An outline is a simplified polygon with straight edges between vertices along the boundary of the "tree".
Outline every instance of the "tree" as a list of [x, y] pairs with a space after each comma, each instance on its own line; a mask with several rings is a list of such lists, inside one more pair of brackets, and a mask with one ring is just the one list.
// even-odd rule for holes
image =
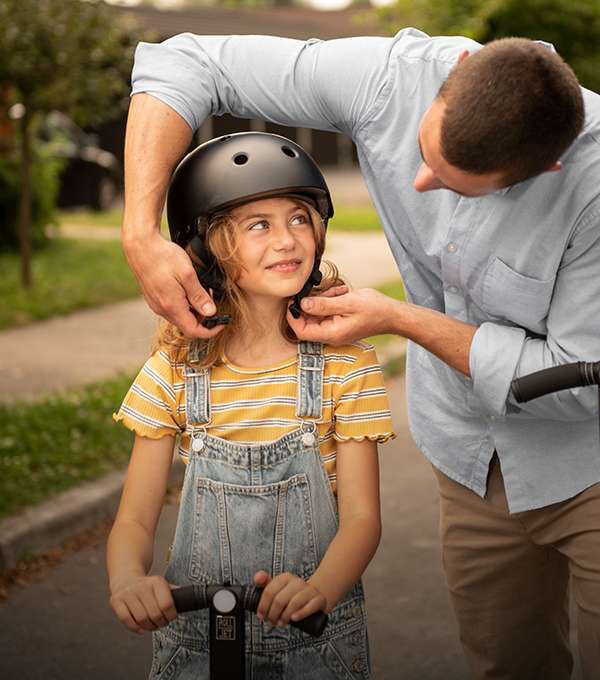
[[101, 0], [1, 0], [0, 6], [0, 91], [11, 98], [4, 103], [15, 111], [20, 167], [20, 200], [18, 214], [19, 247], [21, 255], [21, 280], [25, 287], [31, 287], [31, 229], [32, 167], [34, 148], [34, 131], [42, 116], [58, 108], [81, 125], [96, 124], [115, 116], [115, 112], [122, 108], [127, 95], [135, 45], [141, 39], [148, 39], [129, 16], [117, 14]]
[[383, 8], [377, 11], [380, 20], [391, 35], [404, 26], [411, 25], [420, 28], [431, 35], [465, 35], [483, 44], [502, 37], [525, 37], [551, 42], [560, 55], [574, 70], [583, 86], [600, 92], [600, 0], [398, 0], [393, 6]]

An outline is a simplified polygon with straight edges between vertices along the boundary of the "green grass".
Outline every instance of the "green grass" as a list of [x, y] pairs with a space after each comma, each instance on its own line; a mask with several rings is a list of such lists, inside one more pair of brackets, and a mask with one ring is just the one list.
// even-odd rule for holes
[[[370, 207], [347, 207], [341, 206], [335, 208], [335, 214], [329, 224], [329, 228], [338, 231], [379, 231], [383, 229], [375, 210]], [[83, 226], [106, 227], [120, 227], [122, 218], [122, 208], [115, 208], [106, 212], [95, 212], [91, 210], [78, 209], [58, 211], [58, 223], [66, 225], [70, 224]], [[163, 228], [167, 227], [165, 218], [163, 214]]]
[[[57, 220], [59, 224], [63, 225], [121, 228], [123, 212], [122, 207], [116, 207], [108, 211], [103, 212], [80, 208], [66, 209], [57, 211]], [[163, 213], [161, 225], [163, 232], [167, 234], [167, 222], [166, 217]]]
[[21, 286], [19, 275], [19, 256], [14, 253], [0, 253], [0, 300], [0, 329], [22, 325], [80, 309], [93, 307], [134, 297], [139, 294], [139, 289], [122, 253], [120, 241], [53, 239], [45, 249], [35, 252], [32, 262], [33, 288], [26, 290]]
[[405, 301], [405, 293], [402, 281], [399, 277], [398, 279], [385, 283], [377, 287], [377, 291], [378, 290], [388, 296], [401, 301]]
[[102, 227], [106, 226], [111, 227], [120, 227], [123, 213], [122, 207], [117, 207], [107, 211], [95, 211], [81, 208], [71, 209], [64, 209], [57, 212], [57, 219], [60, 224], [72, 224], [76, 225]]
[[346, 207], [342, 206], [335, 209], [335, 213], [329, 224], [328, 228], [337, 231], [384, 231], [376, 211], [371, 207]]
[[76, 485], [85, 480], [96, 478], [126, 464], [129, 458], [133, 437], [131, 432], [111, 419], [112, 413], [117, 411], [134, 377], [121, 374], [113, 379], [56, 395], [38, 402], [0, 405], [0, 516], [6, 516]]

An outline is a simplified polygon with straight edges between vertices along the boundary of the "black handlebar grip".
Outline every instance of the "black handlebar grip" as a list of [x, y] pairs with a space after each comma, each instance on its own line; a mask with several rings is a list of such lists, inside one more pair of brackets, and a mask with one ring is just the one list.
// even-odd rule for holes
[[512, 392], [517, 402], [522, 403], [556, 391], [600, 383], [600, 362], [593, 363], [587, 362], [576, 362], [542, 370], [514, 380], [511, 384]]
[[[210, 586], [200, 585], [189, 585], [170, 589], [176, 611], [180, 613], [209, 607], [207, 591]], [[299, 621], [290, 621], [290, 624], [315, 637], [321, 636], [329, 618], [324, 612], [320, 611], [312, 614]], [[263, 589], [255, 586], [244, 586], [243, 603], [244, 609], [256, 613]]]
[[[291, 625], [315, 637], [319, 637], [322, 633], [328, 622], [328, 615], [321, 611], [318, 611], [298, 621], [289, 621]], [[263, 589], [256, 586], [245, 586], [244, 603], [244, 608], [255, 613], [257, 609]]]
[[205, 608], [209, 605], [206, 593], [206, 586], [196, 585], [187, 585], [189, 586], [176, 587], [171, 589], [171, 593], [175, 606], [176, 611], [179, 613]]

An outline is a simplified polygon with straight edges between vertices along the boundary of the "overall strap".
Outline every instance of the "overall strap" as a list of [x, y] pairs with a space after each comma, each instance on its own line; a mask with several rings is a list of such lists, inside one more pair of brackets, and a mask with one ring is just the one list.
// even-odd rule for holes
[[[199, 424], [204, 425], [209, 423], [211, 418], [210, 401], [210, 368], [204, 368], [193, 369], [186, 365], [185, 368], [185, 391], [186, 421], [188, 425], [194, 425]], [[188, 359], [189, 363], [195, 363], [199, 362], [206, 352], [206, 344], [197, 338], [191, 343], [188, 355]]]
[[296, 415], [302, 417], [320, 419], [322, 415], [323, 401], [323, 377], [325, 361], [322, 343], [301, 341], [298, 345], [298, 381]]

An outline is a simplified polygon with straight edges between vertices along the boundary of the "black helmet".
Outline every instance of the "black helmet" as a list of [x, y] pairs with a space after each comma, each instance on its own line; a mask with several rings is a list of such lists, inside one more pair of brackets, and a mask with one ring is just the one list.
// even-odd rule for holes
[[[222, 294], [223, 275], [214, 258], [206, 247], [204, 228], [213, 215], [251, 200], [282, 195], [294, 195], [306, 199], [316, 207], [325, 225], [333, 215], [333, 206], [328, 188], [320, 170], [311, 157], [296, 143], [282, 136], [260, 132], [241, 132], [220, 137], [201, 144], [181, 161], [173, 173], [167, 195], [167, 217], [171, 239], [184, 248], [191, 242], [193, 250], [205, 267], [195, 267], [204, 288], [212, 288], [217, 303]], [[303, 298], [320, 279], [319, 263], [316, 258], [312, 275], [299, 295]]]

